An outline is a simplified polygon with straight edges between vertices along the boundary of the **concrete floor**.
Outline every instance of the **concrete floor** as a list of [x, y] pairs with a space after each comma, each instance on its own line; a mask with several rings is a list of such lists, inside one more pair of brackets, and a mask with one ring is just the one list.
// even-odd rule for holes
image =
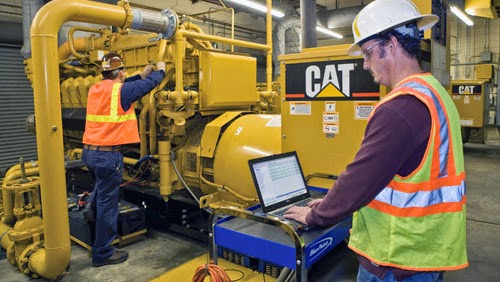
[[[493, 138], [484, 144], [465, 144], [464, 148], [467, 177], [467, 194], [468, 198], [467, 215], [467, 242], [470, 268], [458, 271], [445, 273], [445, 281], [460, 282], [481, 282], [500, 281], [500, 139], [498, 133], [494, 133]], [[124, 247], [130, 254], [130, 258], [125, 263], [97, 268], [92, 268], [90, 259], [86, 250], [78, 245], [72, 245], [71, 264], [68, 274], [64, 277], [63, 281], [147, 281], [190, 260], [207, 253], [208, 247], [203, 243], [186, 238], [173, 233], [154, 230], [150, 230], [143, 239]], [[310, 281], [327, 282], [334, 281], [338, 282], [356, 281], [357, 263], [353, 253], [346, 249], [345, 245], [340, 245], [314, 266], [310, 272]], [[5, 260], [0, 260], [0, 282], [33, 281], [18, 271]], [[185, 280], [176, 282], [190, 282], [195, 270], [184, 273]]]

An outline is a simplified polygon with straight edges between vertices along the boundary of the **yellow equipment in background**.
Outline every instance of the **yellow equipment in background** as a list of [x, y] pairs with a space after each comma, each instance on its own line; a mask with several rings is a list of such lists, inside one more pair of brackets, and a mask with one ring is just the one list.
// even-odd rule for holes
[[484, 142], [486, 139], [487, 130], [482, 130], [489, 126], [492, 127], [500, 125], [498, 121], [499, 108], [497, 99], [498, 95], [490, 92], [491, 86], [492, 72], [493, 68], [491, 64], [476, 65], [476, 79], [472, 80], [454, 80], [451, 84], [451, 95], [460, 115], [462, 128], [462, 138], [464, 143], [468, 142], [471, 136], [474, 132], [478, 132], [482, 133], [481, 141]]
[[[124, 147], [124, 178], [129, 184], [146, 185], [156, 191], [150, 195], [163, 207], [174, 200], [176, 192], [189, 190], [195, 208], [183, 209], [174, 204], [168, 204], [170, 215], [182, 229], [194, 230], [188, 220], [202, 218], [184, 212], [202, 212], [201, 207], [228, 205], [246, 207], [258, 201], [248, 170], [247, 159], [281, 152], [279, 106], [275, 104], [278, 96], [272, 85], [272, 23], [271, 12], [266, 15], [266, 43], [262, 44], [206, 34], [188, 17], [179, 18], [173, 10], [154, 12], [130, 7], [128, 1], [119, 1], [118, 6], [83, 0], [53, 0], [42, 7], [33, 19], [31, 33], [32, 58], [26, 60], [26, 74], [33, 84], [38, 155], [37, 165], [26, 163], [26, 173], [30, 178], [21, 178], [18, 167], [10, 169], [3, 182], [0, 230], [2, 246], [8, 250], [9, 261], [28, 276], [55, 279], [64, 273], [70, 258], [70, 233], [68, 223], [67, 185], [65, 175], [69, 163], [81, 159], [82, 137], [85, 124], [87, 93], [91, 86], [103, 78], [99, 73], [100, 60], [104, 54], [111, 51], [119, 53], [124, 60], [127, 75], [138, 74], [146, 65], [161, 61], [166, 62], [166, 76], [160, 85], [137, 103], [140, 144]], [[258, 85], [256, 80], [257, 60], [249, 55], [233, 52], [234, 46], [258, 50], [266, 54], [266, 84]], [[108, 26], [108, 28], [94, 28], [86, 26], [73, 26], [68, 33], [68, 41], [58, 46], [58, 32], [62, 24], [72, 21]], [[231, 45], [231, 53], [214, 49], [212, 42]], [[88, 37], [74, 38], [75, 31], [90, 33]], [[207, 232], [206, 223], [197, 232]], [[268, 0], [267, 5], [270, 12], [272, 1]], [[39, 217], [41, 205], [43, 221]], [[85, 169], [75, 168], [85, 174]], [[119, 27], [114, 32], [110, 27]]]
[[480, 128], [488, 123], [489, 111], [489, 97], [485, 94], [489, 94], [489, 84], [484, 80], [454, 80], [451, 89], [453, 99], [458, 110], [459, 110], [461, 121], [461, 126], [469, 128]]
[[282, 151], [297, 151], [306, 176], [311, 179], [310, 184], [325, 188], [330, 188], [336, 175], [343, 171], [346, 165], [354, 159], [355, 154], [359, 149], [368, 117], [380, 98], [381, 92], [379, 85], [375, 84], [370, 73], [363, 69], [363, 59], [350, 57], [347, 54], [348, 45], [333, 46], [305, 49], [301, 54], [292, 54], [280, 56], [281, 79], [282, 91]]
[[[247, 163], [250, 159], [293, 150], [298, 152], [304, 172], [310, 181], [308, 185], [330, 188], [335, 178], [353, 158], [359, 147], [368, 117], [381, 95], [380, 88], [363, 68], [363, 59], [346, 56], [348, 45], [306, 49], [300, 54], [280, 56], [281, 77], [279, 83], [272, 83], [272, 18], [269, 11], [266, 19], [266, 43], [262, 44], [205, 34], [189, 17], [178, 17], [174, 11], [151, 12], [130, 7], [128, 1], [119, 1], [118, 6], [83, 0], [53, 0], [42, 7], [33, 20], [31, 31], [32, 58], [26, 60], [26, 73], [33, 85], [35, 106], [38, 162], [22, 164], [8, 171], [3, 183], [0, 230], [2, 246], [7, 249], [9, 261], [28, 276], [55, 279], [64, 273], [70, 258], [70, 232], [68, 224], [67, 181], [64, 174], [71, 168], [75, 176], [89, 174], [84, 168], [69, 163], [80, 161], [88, 92], [91, 86], [100, 81], [100, 60], [107, 52], [118, 52], [123, 58], [127, 75], [137, 75], [146, 65], [161, 61], [166, 63], [166, 76], [159, 86], [136, 103], [139, 128], [140, 144], [122, 146], [125, 166], [123, 177], [127, 182], [123, 189], [125, 195], [159, 213], [158, 220], [173, 220], [162, 224], [198, 234], [207, 233], [206, 222], [195, 226], [202, 213], [223, 206], [249, 207], [258, 201]], [[213, 47], [214, 42], [261, 51], [266, 54], [266, 83], [257, 84], [257, 60], [246, 54], [218, 50]], [[68, 30], [68, 41], [59, 46], [57, 34], [62, 24], [69, 21], [84, 22], [119, 28], [115, 30], [75, 25]], [[88, 37], [74, 38], [75, 31], [90, 33]], [[270, 12], [272, 0], [267, 0], [267, 8]]]

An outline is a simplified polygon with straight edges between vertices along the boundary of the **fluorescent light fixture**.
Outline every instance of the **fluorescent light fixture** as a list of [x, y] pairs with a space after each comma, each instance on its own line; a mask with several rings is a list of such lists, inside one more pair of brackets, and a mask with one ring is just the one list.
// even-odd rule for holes
[[334, 32], [328, 29], [324, 28], [320, 26], [316, 26], [316, 30], [324, 34], [337, 38], [342, 39], [343, 37], [342, 35]]
[[[267, 13], [267, 7], [261, 4], [252, 1], [244, 0], [229, 0], [232, 2], [251, 8], [262, 12]], [[341, 39], [343, 36], [328, 29], [318, 26], [316, 26], [316, 30], [327, 35], [337, 38]], [[271, 12], [272, 15], [277, 17], [280, 18], [284, 17], [284, 13], [278, 10], [272, 9]]]
[[[240, 4], [245, 6], [262, 12], [267, 13], [267, 7], [258, 3], [252, 2], [254, 1], [242, 0], [229, 0], [232, 2]], [[272, 15], [277, 17], [280, 18], [284, 17], [284, 13], [280, 11], [272, 9], [271, 12]]]
[[473, 21], [462, 11], [458, 8], [454, 6], [450, 6], [450, 9], [452, 13], [453, 13], [459, 18], [466, 24], [469, 26], [471, 26], [473, 25]]

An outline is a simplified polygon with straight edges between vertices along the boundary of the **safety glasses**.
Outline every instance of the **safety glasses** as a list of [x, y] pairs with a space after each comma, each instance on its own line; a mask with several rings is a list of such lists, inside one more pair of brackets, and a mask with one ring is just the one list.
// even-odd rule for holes
[[367, 61], [369, 60], [371, 55], [373, 51], [371, 50], [376, 46], [378, 45], [382, 42], [379, 40], [373, 43], [363, 50], [361, 50], [362, 54], [364, 60]]

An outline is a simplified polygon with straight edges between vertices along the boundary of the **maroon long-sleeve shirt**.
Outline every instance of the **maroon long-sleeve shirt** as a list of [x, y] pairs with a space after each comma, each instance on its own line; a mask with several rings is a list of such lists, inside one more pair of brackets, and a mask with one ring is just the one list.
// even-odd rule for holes
[[[393, 178], [396, 174], [407, 176], [419, 166], [425, 152], [430, 133], [431, 123], [430, 113], [426, 106], [418, 99], [410, 95], [404, 95], [391, 100], [378, 108], [367, 125], [360, 149], [353, 160], [339, 176], [333, 187], [328, 192], [321, 203], [312, 209], [306, 218], [307, 223], [313, 225], [322, 225], [335, 224], [373, 200], [377, 195]], [[388, 270], [392, 270], [395, 276], [399, 280], [414, 274], [415, 272], [394, 268], [374, 266], [368, 259], [358, 255], [359, 263], [372, 273], [382, 278]]]

